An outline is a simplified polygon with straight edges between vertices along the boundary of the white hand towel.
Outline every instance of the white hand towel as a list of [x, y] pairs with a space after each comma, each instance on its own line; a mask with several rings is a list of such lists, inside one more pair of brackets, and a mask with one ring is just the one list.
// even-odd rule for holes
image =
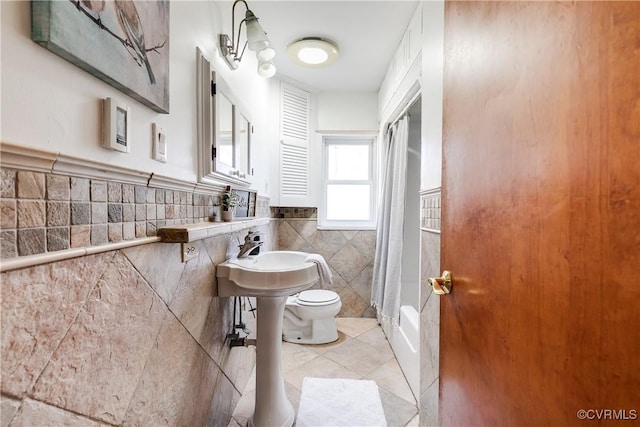
[[318, 284], [321, 289], [327, 289], [332, 283], [332, 275], [329, 267], [322, 255], [318, 254], [309, 254], [305, 262], [312, 262], [316, 264], [318, 272], [319, 278]]

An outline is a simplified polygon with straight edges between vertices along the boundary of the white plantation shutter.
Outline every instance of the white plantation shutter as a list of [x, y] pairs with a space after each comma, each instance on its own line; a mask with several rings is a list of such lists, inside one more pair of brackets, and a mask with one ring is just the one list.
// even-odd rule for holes
[[310, 98], [309, 93], [282, 83], [281, 92], [281, 101], [280, 106], [281, 110], [280, 155], [280, 205], [285, 206], [307, 206], [309, 202], [309, 132]]
[[287, 86], [283, 84], [281, 94], [282, 122], [282, 137], [291, 138], [306, 141], [308, 140], [309, 124], [309, 105], [310, 97], [308, 93], [292, 87]]
[[281, 196], [288, 197], [306, 197], [308, 194], [308, 181], [307, 176], [308, 170], [307, 166], [308, 150], [307, 146], [299, 145], [292, 141], [288, 141], [283, 140], [281, 147]]

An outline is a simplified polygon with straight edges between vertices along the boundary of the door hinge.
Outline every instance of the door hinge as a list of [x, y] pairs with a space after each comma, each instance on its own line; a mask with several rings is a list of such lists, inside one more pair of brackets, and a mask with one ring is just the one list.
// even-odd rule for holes
[[212, 159], [210, 160], [215, 160], [217, 152], [216, 147], [212, 147]]
[[211, 96], [217, 95], [216, 94], [216, 82], [215, 84], [212, 80], [211, 85]]

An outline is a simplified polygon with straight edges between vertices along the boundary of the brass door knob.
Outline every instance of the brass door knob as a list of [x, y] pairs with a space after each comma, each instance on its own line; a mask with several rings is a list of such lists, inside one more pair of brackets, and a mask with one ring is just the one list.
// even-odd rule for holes
[[442, 276], [435, 278], [429, 278], [428, 281], [432, 287], [434, 292], [439, 295], [445, 295], [450, 293], [452, 288], [452, 277], [450, 271], [443, 271]]

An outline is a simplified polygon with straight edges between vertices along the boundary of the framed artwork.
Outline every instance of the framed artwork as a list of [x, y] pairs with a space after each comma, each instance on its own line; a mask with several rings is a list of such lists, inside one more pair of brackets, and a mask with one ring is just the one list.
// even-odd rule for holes
[[32, 14], [32, 40], [116, 88], [157, 112], [169, 114], [169, 31], [170, 9], [168, 0], [145, 1], [123, 0], [35, 0], [31, 2]]
[[256, 205], [257, 193], [252, 191], [235, 189], [234, 192], [238, 197], [239, 201], [235, 209], [234, 216], [239, 218], [248, 217], [255, 217], [256, 211]]

